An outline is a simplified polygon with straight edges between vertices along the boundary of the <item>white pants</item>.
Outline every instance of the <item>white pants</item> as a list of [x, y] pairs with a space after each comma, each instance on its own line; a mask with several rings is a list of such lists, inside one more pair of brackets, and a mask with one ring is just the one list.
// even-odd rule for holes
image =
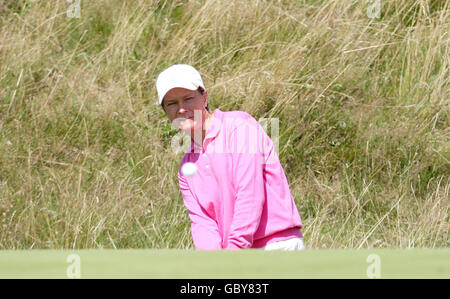
[[305, 250], [305, 246], [303, 238], [291, 238], [291, 239], [275, 242], [269, 244], [264, 247], [264, 250], [279, 250], [290, 251]]

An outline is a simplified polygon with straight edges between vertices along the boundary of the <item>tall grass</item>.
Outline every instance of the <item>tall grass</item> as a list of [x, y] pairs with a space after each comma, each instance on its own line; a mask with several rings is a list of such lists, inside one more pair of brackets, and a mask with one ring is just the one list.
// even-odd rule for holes
[[49, 248], [192, 248], [189, 219], [180, 194], [176, 175], [182, 155], [171, 152], [170, 142], [175, 133], [157, 102], [154, 84], [157, 74], [172, 63], [193, 64], [202, 74], [209, 94], [211, 109], [248, 111], [254, 118], [277, 117], [280, 124], [279, 155], [304, 224], [303, 232], [309, 248], [444, 247], [449, 246], [449, 140], [450, 56], [449, 49], [450, 9], [448, 1], [417, 0], [391, 1], [381, 0], [380, 18], [370, 18], [367, 13], [369, 2], [353, 0], [331, 1], [194, 0], [190, 1], [139, 0], [81, 1], [81, 18], [68, 18], [67, 11], [71, 4], [63, 0], [45, 1], [3, 0], [0, 8], [0, 249]]

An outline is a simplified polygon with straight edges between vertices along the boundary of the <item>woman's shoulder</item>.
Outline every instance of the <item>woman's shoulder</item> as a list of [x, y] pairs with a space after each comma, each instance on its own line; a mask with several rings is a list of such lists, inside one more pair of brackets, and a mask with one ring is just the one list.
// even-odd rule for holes
[[225, 118], [240, 118], [244, 119], [253, 118], [248, 112], [239, 110], [234, 110], [232, 111], [224, 111], [223, 113]]
[[227, 126], [228, 127], [233, 127], [235, 128], [240, 127], [245, 124], [248, 125], [255, 125], [257, 122], [255, 118], [247, 112], [239, 110], [235, 110], [233, 111], [224, 111], [222, 120]]

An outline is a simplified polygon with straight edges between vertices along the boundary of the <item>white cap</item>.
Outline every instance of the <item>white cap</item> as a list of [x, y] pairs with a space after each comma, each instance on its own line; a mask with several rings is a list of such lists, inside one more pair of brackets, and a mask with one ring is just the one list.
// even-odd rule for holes
[[159, 74], [156, 83], [157, 92], [158, 94], [159, 104], [161, 104], [166, 93], [170, 90], [177, 87], [181, 88], [185, 88], [191, 90], [197, 90], [199, 86], [205, 89], [201, 76], [199, 72], [193, 67], [189, 65], [183, 64], [176, 64], [168, 68]]

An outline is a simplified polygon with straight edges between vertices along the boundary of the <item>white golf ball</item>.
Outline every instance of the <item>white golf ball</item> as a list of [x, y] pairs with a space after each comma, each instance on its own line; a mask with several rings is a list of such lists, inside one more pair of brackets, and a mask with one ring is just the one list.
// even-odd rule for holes
[[181, 169], [181, 173], [182, 171], [183, 175], [190, 177], [196, 174], [197, 168], [196, 164], [195, 164], [191, 162], [184, 163]]

